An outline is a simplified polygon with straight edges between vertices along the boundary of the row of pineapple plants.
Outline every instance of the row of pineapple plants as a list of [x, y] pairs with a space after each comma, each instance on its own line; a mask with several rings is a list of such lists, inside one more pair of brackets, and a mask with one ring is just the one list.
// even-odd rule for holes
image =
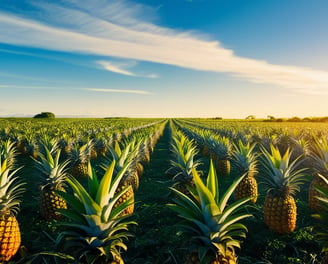
[[[253, 202], [256, 202], [257, 182], [253, 176], [257, 171], [256, 160], [260, 161], [261, 173], [261, 182], [266, 190], [266, 195], [264, 205], [264, 220], [267, 226], [274, 232], [284, 234], [293, 232], [296, 227], [296, 205], [294, 197], [296, 193], [300, 191], [300, 187], [306, 180], [306, 175], [312, 172], [314, 177], [309, 189], [309, 206], [313, 209], [317, 210], [322, 207], [320, 200], [320, 193], [317, 189], [318, 185], [322, 190], [327, 190], [328, 185], [324, 181], [322, 177], [326, 178], [327, 172], [327, 145], [325, 140], [316, 140], [314, 145], [307, 144], [308, 148], [303, 151], [306, 155], [295, 155], [287, 145], [283, 151], [272, 141], [265, 145], [264, 144], [257, 146], [255, 151], [255, 144], [243, 139], [238, 138], [238, 142], [231, 140], [232, 149], [230, 161], [234, 163], [234, 172], [238, 179], [243, 172], [247, 175], [239, 186], [236, 191], [236, 198], [244, 197], [248, 195], [253, 197]], [[208, 144], [203, 152], [208, 154], [211, 158], [216, 157], [208, 152], [213, 138], [219, 139], [221, 137], [216, 134], [212, 135], [213, 131], [206, 130], [201, 132], [200, 134], [210, 136], [209, 144]], [[198, 141], [200, 147], [204, 150], [204, 138], [198, 135], [191, 138], [202, 138]], [[304, 167], [305, 161], [313, 163], [313, 168]], [[223, 168], [217, 167], [218, 171]], [[221, 173], [222, 177], [227, 174]], [[182, 130], [187, 131], [184, 126]]]
[[[88, 193], [96, 191], [102, 183], [97, 182], [98, 177], [90, 165], [90, 160], [88, 163], [87, 184], [80, 183], [78, 179], [73, 176], [69, 176], [69, 172], [73, 172], [69, 165], [73, 162], [71, 158], [60, 160], [61, 150], [55, 142], [49, 149], [46, 145], [41, 146], [43, 151], [39, 153], [38, 157], [34, 159], [36, 164], [36, 168], [40, 171], [41, 184], [40, 203], [40, 212], [42, 217], [48, 220], [53, 219], [61, 219], [63, 214], [68, 219], [73, 216], [65, 209], [77, 206], [79, 211], [82, 207], [80, 205], [76, 205], [74, 199], [80, 199], [83, 206], [89, 206], [90, 201], [84, 200], [90, 198], [85, 198], [83, 192]], [[131, 169], [131, 164], [136, 162], [137, 152], [130, 152], [131, 145], [142, 152], [142, 149], [139, 149], [141, 144], [129, 143], [125, 142], [124, 150], [116, 140], [108, 152], [111, 156], [102, 166], [103, 171], [110, 167], [114, 170], [104, 175], [118, 175], [121, 173], [120, 180], [115, 183], [115, 187], [111, 188], [111, 192], [115, 189], [114, 194], [118, 196], [110, 209], [107, 208], [108, 213], [112, 210], [118, 210], [119, 217], [131, 214], [133, 211], [133, 196], [129, 195], [133, 187], [129, 184], [121, 184], [126, 181], [127, 175], [132, 173], [127, 171]], [[17, 148], [13, 142], [7, 141], [3, 146], [1, 153], [7, 158], [3, 164], [13, 163], [14, 157], [17, 152]], [[99, 224], [104, 225], [92, 216], [92, 219], [86, 219], [85, 223], [91, 224], [90, 230], [92, 230]], [[118, 253], [109, 252], [106, 248], [105, 254], [103, 248], [100, 253], [106, 255], [111, 255], [116, 260], [120, 259]], [[113, 246], [116, 251], [120, 248], [124, 249], [125, 247], [121, 240], [115, 240], [117, 244]], [[148, 142], [156, 143], [155, 137], [161, 135], [155, 132], [155, 135], [151, 135], [148, 140], [143, 141]], [[71, 190], [75, 190], [73, 195], [67, 197], [66, 192], [67, 185]], [[73, 217], [70, 221], [80, 221], [82, 217]], [[128, 153], [129, 158], [125, 157], [122, 160], [122, 152]], [[113, 193], [105, 199], [114, 198]], [[109, 179], [115, 176], [107, 176], [106, 185]], [[81, 230], [85, 230], [85, 226], [81, 224]], [[85, 210], [89, 213], [91, 209], [86, 207]], [[100, 236], [103, 236], [105, 231], [101, 231]], [[72, 227], [72, 223], [70, 222], [67, 227]], [[104, 221], [109, 221], [108, 215]], [[117, 262], [112, 263], [122, 263], [122, 259]], [[86, 192], [82, 190], [87, 186]], [[98, 195], [103, 196], [104, 191]], [[8, 146], [12, 149], [13, 151], [8, 150]], [[6, 261], [11, 257], [6, 256]], [[66, 237], [65, 233], [60, 236]], [[138, 152], [140, 158], [143, 156]], [[99, 208], [95, 206], [100, 214]], [[86, 263], [91, 263], [88, 259]], [[79, 194], [83, 197], [78, 198]], [[90, 148], [86, 148], [90, 152]], [[4, 164], [1, 168], [5, 168]], [[147, 148], [149, 143], [146, 143]], [[9, 169], [4, 171], [9, 172]], [[14, 251], [11, 256], [15, 254]], [[120, 172], [124, 170], [124, 173]]]
[[[321, 179], [316, 176], [320, 173], [327, 176], [327, 159], [328, 147], [327, 136], [319, 138], [313, 136], [311, 141], [306, 141], [301, 138], [298, 141], [302, 143], [297, 144], [297, 139], [284, 134], [278, 135], [273, 134], [272, 138], [264, 138], [267, 140], [253, 141], [254, 135], [245, 135], [241, 138], [225, 138], [227, 143], [225, 148], [222, 148], [226, 151], [228, 159], [232, 160], [233, 153], [235, 153], [236, 147], [233, 148], [239, 140], [239, 147], [243, 144], [252, 145], [255, 151], [259, 151], [259, 146], [268, 153], [275, 152], [272, 148], [273, 146], [279, 151], [281, 155], [286, 154], [290, 151], [290, 159], [293, 161], [302, 158], [302, 167], [308, 168], [310, 173], [313, 175], [313, 179], [309, 189], [309, 207], [314, 210], [319, 209], [318, 200], [313, 198], [317, 193], [315, 190], [314, 185], [325, 185]], [[221, 136], [210, 132], [207, 130], [199, 130], [196, 132], [192, 132], [192, 137], [199, 138], [198, 142], [200, 147], [208, 151], [211, 147], [213, 141], [220, 141]], [[223, 174], [227, 175], [227, 170], [224, 171]], [[234, 163], [238, 166], [238, 161]]]
[[208, 176], [205, 185], [201, 177], [202, 173], [199, 168], [200, 162], [196, 156], [198, 153], [195, 142], [189, 139], [171, 123], [172, 135], [171, 147], [172, 151], [171, 165], [167, 173], [172, 176], [173, 183], [171, 189], [174, 193], [173, 202], [167, 205], [174, 211], [184, 220], [180, 225], [181, 231], [179, 235], [184, 236], [188, 243], [189, 250], [185, 258], [187, 264], [200, 263], [237, 263], [236, 248], [240, 247], [240, 238], [244, 237], [247, 229], [243, 224], [239, 223], [242, 219], [252, 215], [239, 212], [251, 198], [249, 197], [239, 200], [231, 205], [228, 202], [238, 184], [242, 179], [242, 177], [228, 188], [224, 195], [220, 195], [219, 183], [215, 168], [211, 160]]
[[158, 123], [162, 120], [151, 120], [147, 119], [135, 120], [108, 119], [90, 120], [77, 120], [73, 121], [69, 120], [51, 120], [53, 121], [23, 120], [19, 119], [10, 121], [5, 119], [0, 125], [0, 140], [6, 141], [8, 139], [15, 142], [19, 153], [36, 158], [39, 152], [42, 151], [42, 145], [52, 140], [56, 139], [60, 141], [60, 145], [63, 150], [67, 151], [71, 148], [76, 148], [81, 146], [92, 140], [94, 145], [101, 150], [104, 144], [110, 144], [114, 140], [121, 140], [122, 137], [125, 137], [137, 130], [156, 125]]

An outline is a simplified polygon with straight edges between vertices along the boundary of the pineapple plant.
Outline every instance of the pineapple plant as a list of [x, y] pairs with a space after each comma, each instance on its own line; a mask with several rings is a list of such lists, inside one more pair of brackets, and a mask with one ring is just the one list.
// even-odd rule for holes
[[256, 178], [255, 180], [255, 175], [258, 171], [257, 170], [257, 155], [254, 151], [256, 144], [252, 144], [248, 143], [244, 144], [240, 139], [237, 144], [234, 145], [235, 150], [232, 155], [235, 169], [237, 177], [242, 177], [245, 173], [246, 175], [237, 187], [236, 186], [235, 195], [236, 199], [240, 199], [246, 197], [252, 197], [251, 202], [256, 203], [258, 194], [258, 186]]
[[[48, 134], [42, 134], [42, 135], [38, 141], [39, 150], [40, 154], [45, 155], [46, 155], [47, 150], [48, 150], [51, 152], [54, 152], [60, 149], [60, 140], [52, 137]], [[46, 147], [47, 149], [46, 151]]]
[[173, 175], [173, 187], [183, 193], [188, 194], [189, 193], [188, 188], [194, 185], [192, 173], [192, 169], [196, 169], [200, 165], [199, 161], [195, 160], [195, 157], [198, 151], [194, 143], [194, 141], [190, 141], [183, 133], [176, 131], [173, 134], [171, 146], [172, 148], [173, 158], [170, 162], [171, 164], [170, 168], [165, 172]]
[[232, 145], [229, 138], [227, 137], [213, 137], [210, 139], [211, 159], [215, 160], [216, 164], [216, 166], [219, 176], [228, 176], [230, 173], [231, 169], [231, 165], [230, 161], [232, 153]]
[[99, 138], [95, 139], [95, 145], [94, 147], [96, 152], [96, 156], [98, 157], [105, 156], [107, 151], [107, 144], [105, 139], [103, 138]]
[[[311, 215], [319, 221], [315, 226], [315, 236], [316, 240], [320, 243], [322, 251], [324, 255], [321, 264], [327, 264], [328, 262], [328, 208], [328, 190], [319, 185], [314, 186], [314, 187], [318, 193], [317, 199], [321, 204], [321, 210], [315, 214]], [[324, 183], [328, 185], [328, 182], [327, 178], [322, 175], [318, 174], [318, 176]]]
[[94, 160], [97, 159], [98, 155], [97, 148], [96, 149], [97, 140], [93, 138], [94, 139], [89, 140], [87, 143], [87, 148], [89, 152], [89, 156], [90, 160]]
[[126, 200], [117, 206], [117, 202], [133, 188], [130, 185], [118, 192], [118, 187], [123, 176], [127, 170], [128, 164], [116, 173], [115, 172], [116, 161], [114, 160], [107, 169], [102, 177], [99, 180], [95, 171], [89, 163], [88, 170], [88, 183], [86, 188], [74, 177], [68, 176], [66, 179], [67, 185], [71, 188], [71, 192], [58, 192], [66, 201], [71, 210], [59, 210], [68, 220], [61, 223], [64, 230], [58, 235], [56, 243], [58, 248], [73, 254], [75, 259], [84, 263], [111, 264], [124, 264], [123, 260], [121, 256], [121, 250], [127, 250], [127, 245], [123, 242], [131, 235], [128, 231], [129, 226], [136, 223], [126, 220], [127, 216], [122, 216], [122, 212], [124, 212], [131, 203], [131, 199]]
[[20, 198], [24, 190], [23, 183], [19, 181], [16, 173], [20, 169], [10, 170], [7, 166], [7, 160], [0, 157], [0, 264], [9, 261], [17, 252], [20, 246], [21, 240], [21, 235], [18, 220], [17, 222], [16, 216], [19, 210], [20, 202]]
[[127, 199], [132, 201], [123, 213], [128, 215], [133, 213], [134, 209], [134, 189], [137, 189], [139, 185], [139, 179], [136, 168], [132, 166], [135, 157], [137, 153], [138, 148], [133, 148], [133, 143], [127, 143], [125, 148], [121, 149], [118, 142], [114, 142], [114, 148], [109, 147], [109, 153], [111, 153], [111, 157], [106, 156], [103, 163], [101, 167], [105, 170], [114, 160], [115, 162], [115, 173], [118, 173], [123, 167], [128, 166], [117, 188], [117, 192], [120, 192], [130, 186], [132, 187], [118, 200], [115, 206], [119, 206], [120, 203], [124, 203]]
[[104, 167], [108, 166], [112, 160], [117, 160], [116, 166], [117, 166], [116, 170], [121, 169], [126, 163], [130, 163], [125, 175], [122, 180], [122, 182], [124, 181], [128, 184], [132, 185], [134, 190], [138, 189], [139, 185], [139, 178], [137, 168], [137, 158], [139, 147], [139, 143], [137, 143], [135, 139], [129, 141], [126, 141], [122, 148], [118, 142], [114, 142], [114, 148], [109, 148], [109, 152], [112, 157], [105, 157], [105, 162]]
[[151, 151], [150, 140], [148, 139], [143, 139], [145, 140], [141, 143], [140, 150], [140, 163], [144, 165], [149, 163], [150, 161]]
[[42, 184], [41, 186], [40, 199], [40, 213], [41, 217], [47, 220], [57, 219], [57, 220], [62, 218], [58, 210], [61, 209], [67, 209], [67, 205], [64, 199], [59, 196], [55, 191], [65, 191], [65, 179], [67, 175], [67, 171], [69, 163], [69, 161], [60, 162], [61, 149], [51, 153], [45, 145], [44, 147], [45, 155], [40, 154], [40, 160], [35, 160], [37, 165], [36, 167], [39, 171]]
[[328, 186], [327, 182], [323, 180], [323, 177], [328, 179], [328, 140], [324, 138], [320, 140], [316, 139], [314, 142], [313, 147], [314, 149], [310, 152], [309, 156], [314, 172], [313, 178], [309, 186], [308, 201], [310, 209], [315, 210], [313, 211], [318, 211], [322, 210], [322, 203], [317, 198], [320, 194], [315, 186], [320, 186], [328, 191]]
[[66, 134], [65, 133], [62, 137], [58, 138], [57, 143], [58, 141], [58, 146], [61, 151], [61, 156], [62, 159], [66, 159], [69, 158], [69, 154], [71, 151], [73, 147], [73, 145], [72, 138], [71, 138]]
[[17, 153], [22, 155], [26, 155], [27, 153], [27, 149], [28, 141], [27, 136], [19, 134], [21, 135], [17, 135], [15, 141], [15, 146], [17, 150]]
[[71, 165], [71, 169], [70, 174], [71, 174], [78, 179], [84, 179], [87, 177], [88, 171], [88, 163], [90, 159], [90, 154], [89, 147], [88, 143], [81, 146], [77, 143], [72, 146], [71, 152], [70, 150], [69, 154], [69, 158]]
[[196, 169], [192, 169], [192, 174], [194, 178], [195, 188], [191, 189], [191, 198], [175, 188], [170, 188], [179, 196], [173, 199], [174, 203], [167, 205], [173, 210], [185, 221], [180, 224], [181, 230], [180, 234], [185, 234], [187, 237], [186, 241], [191, 243], [190, 252], [186, 262], [188, 264], [198, 263], [205, 264], [221, 264], [228, 263], [232, 264], [237, 263], [237, 257], [235, 251], [236, 248], [240, 248], [241, 243], [240, 239], [244, 237], [247, 229], [240, 221], [245, 218], [252, 216], [242, 211], [250, 198], [243, 198], [234, 202], [228, 203], [235, 189], [242, 179], [241, 177], [234, 181], [221, 197], [219, 193], [219, 184], [213, 163], [211, 160], [206, 184], [204, 184]]
[[282, 156], [278, 148], [271, 144], [270, 147], [270, 152], [263, 148], [263, 165], [264, 169], [262, 177], [264, 186], [265, 186], [267, 191], [265, 199], [264, 212], [264, 220], [269, 229], [280, 234], [286, 234], [295, 231], [296, 225], [297, 209], [294, 196], [300, 189], [300, 185], [305, 181], [305, 168], [299, 168], [302, 161], [300, 156], [295, 159], [291, 162], [290, 160], [291, 154], [289, 147]]

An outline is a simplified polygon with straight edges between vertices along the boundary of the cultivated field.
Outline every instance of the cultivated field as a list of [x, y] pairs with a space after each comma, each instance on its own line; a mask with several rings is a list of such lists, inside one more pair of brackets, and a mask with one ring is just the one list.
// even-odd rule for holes
[[129, 264], [200, 263], [238, 263], [242, 264], [267, 263], [281, 264], [302, 263], [325, 263], [328, 238], [328, 123], [310, 122], [263, 122], [238, 120], [190, 119], [139, 119], [119, 118], [97, 119], [14, 119], [0, 119], [0, 146], [1, 162], [0, 195], [0, 263], [125, 263]]

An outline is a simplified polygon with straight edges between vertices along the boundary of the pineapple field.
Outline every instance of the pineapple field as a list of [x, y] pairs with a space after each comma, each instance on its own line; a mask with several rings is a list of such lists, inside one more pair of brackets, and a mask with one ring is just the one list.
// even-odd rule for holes
[[289, 264], [298, 263], [311, 264], [328, 263], [328, 124], [316, 122], [266, 122], [254, 120], [176, 119], [107, 118], [103, 119], [55, 119], [3, 118], [0, 123], [0, 263], [61, 263], [114, 264], [118, 263], [137, 264], [194, 264], [235, 264]]

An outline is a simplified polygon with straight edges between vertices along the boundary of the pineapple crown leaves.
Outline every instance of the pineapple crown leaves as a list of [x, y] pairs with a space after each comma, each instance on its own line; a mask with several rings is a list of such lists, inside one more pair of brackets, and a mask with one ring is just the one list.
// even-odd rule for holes
[[[323, 209], [323, 210], [315, 214], [311, 214], [313, 215], [311, 216], [320, 221], [320, 222], [315, 225], [315, 236], [321, 245], [322, 249], [322, 252], [328, 252], [328, 234], [327, 230], [328, 216], [328, 190], [325, 188], [320, 187], [322, 186], [315, 186], [315, 189], [319, 192], [320, 196], [316, 197], [321, 201], [321, 205]], [[319, 177], [324, 181], [327, 186], [328, 184], [328, 180], [322, 175], [318, 174], [318, 178]]]
[[256, 145], [256, 143], [252, 144], [248, 142], [249, 143], [244, 144], [242, 140], [239, 140], [237, 144], [233, 144], [234, 147], [234, 151], [232, 155], [234, 163], [233, 163], [237, 170], [238, 171], [242, 174], [246, 172], [255, 174], [256, 172], [257, 174], [257, 160], [258, 156], [254, 151], [254, 149]]
[[328, 141], [325, 137], [320, 139], [315, 139], [314, 144], [314, 149], [309, 153], [309, 157], [314, 161], [314, 170], [319, 173], [323, 174], [327, 174], [328, 172]]
[[297, 169], [303, 161], [301, 155], [296, 158], [291, 162], [290, 160], [291, 154], [289, 147], [282, 156], [278, 148], [271, 144], [269, 153], [265, 148], [262, 147], [262, 164], [264, 168], [264, 174], [262, 177], [263, 182], [266, 187], [268, 192], [273, 192], [277, 194], [284, 195], [295, 195], [300, 189], [300, 185], [304, 183], [307, 179], [305, 174], [306, 168]]
[[[88, 189], [85, 189], [80, 182], [73, 177], [68, 177], [66, 181], [73, 191], [74, 195], [63, 192], [58, 192], [72, 207], [78, 214], [85, 215], [97, 215], [101, 216], [102, 221], [106, 222], [111, 218], [119, 215], [124, 208], [120, 210], [115, 210], [118, 208], [112, 209], [117, 200], [127, 192], [131, 186], [129, 186], [118, 193], [115, 193], [123, 176], [129, 164], [127, 164], [116, 174], [114, 174], [115, 165], [115, 161], [113, 161], [104, 174], [100, 181], [99, 181], [95, 171], [89, 163], [88, 184]], [[64, 215], [69, 211], [63, 210]]]
[[0, 156], [0, 165], [1, 163], [0, 170], [0, 211], [9, 211], [15, 214], [17, 214], [19, 210], [20, 198], [25, 190], [24, 183], [18, 180], [16, 174], [21, 168], [21, 167], [13, 171], [10, 171], [6, 164], [7, 164], [6, 160], [2, 161]]
[[325, 187], [320, 186], [314, 186], [315, 189], [319, 192], [320, 196], [315, 197], [322, 202], [323, 207], [324, 207], [326, 212], [328, 213], [328, 192], [327, 188], [325, 188], [327, 185], [328, 187], [328, 179], [324, 176], [320, 174], [317, 174], [317, 178], [318, 177], [324, 182], [325, 186]]
[[209, 145], [211, 150], [217, 155], [219, 159], [228, 159], [231, 157], [232, 153], [232, 145], [229, 138], [227, 137], [220, 136], [218, 137], [213, 137], [209, 139]]
[[127, 165], [128, 163], [129, 165], [126, 172], [131, 169], [132, 163], [133, 165], [138, 153], [138, 145], [136, 145], [131, 142], [132, 143], [127, 143], [124, 148], [121, 148], [118, 142], [115, 142], [114, 148], [110, 147], [109, 148], [109, 152], [111, 155], [111, 157], [106, 156], [102, 165], [100, 166], [105, 170], [110, 165], [112, 161], [115, 161], [115, 172], [117, 172]]
[[113, 247], [120, 247], [124, 249], [127, 246], [121, 241], [131, 235], [127, 232], [129, 224], [135, 224], [135, 222], [123, 220], [128, 216], [119, 216], [131, 202], [129, 200], [114, 209], [114, 204], [132, 187], [129, 186], [116, 194], [119, 183], [123, 176], [127, 168], [128, 164], [123, 167], [116, 175], [114, 174], [115, 162], [114, 160], [106, 171], [101, 180], [98, 180], [95, 170], [89, 165], [88, 189], [81, 185], [81, 183], [73, 177], [68, 177], [66, 180], [74, 193], [70, 193], [58, 191], [57, 192], [67, 203], [71, 208], [71, 210], [61, 210], [59, 211], [70, 220], [62, 224], [69, 229], [61, 233], [57, 240], [59, 246], [66, 238], [67, 247], [73, 247], [75, 243], [81, 243], [85, 251], [97, 249], [104, 253], [108, 252], [112, 252]]
[[[43, 134], [40, 140], [39, 141], [40, 147], [40, 151], [42, 154], [46, 154], [47, 151], [48, 150], [51, 152], [49, 153], [53, 153], [57, 152], [60, 147], [60, 140], [55, 138], [50, 137], [48, 134]], [[48, 149], [46, 150], [45, 148], [47, 148]]]
[[7, 163], [12, 159], [16, 159], [15, 158], [17, 155], [17, 151], [15, 147], [15, 142], [14, 142], [9, 139], [7, 140], [1, 144], [0, 148], [0, 152], [1, 158], [2, 160], [7, 162]]
[[81, 146], [77, 143], [76, 142], [72, 144], [72, 148], [69, 154], [69, 158], [70, 160], [73, 164], [80, 163], [86, 163], [89, 161], [90, 157], [90, 145], [87, 144], [87, 143]]
[[240, 211], [251, 198], [243, 198], [228, 205], [228, 200], [243, 177], [236, 180], [227, 190], [222, 197], [219, 194], [219, 185], [213, 163], [211, 161], [208, 178], [207, 179], [206, 186], [195, 169], [193, 169], [193, 174], [195, 185], [195, 189], [191, 192], [192, 198], [175, 189], [171, 188], [179, 197], [174, 200], [175, 204], [168, 204], [170, 208], [178, 213], [180, 217], [184, 219], [185, 223], [181, 225], [183, 232], [190, 235], [192, 240], [196, 243], [198, 248], [202, 246], [203, 250], [199, 250], [199, 256], [201, 263], [205, 263], [204, 260], [207, 254], [218, 252], [225, 255], [227, 250], [234, 253], [234, 248], [240, 246], [240, 242], [237, 238], [245, 237], [245, 232], [248, 229], [242, 224], [239, 221], [252, 215], [241, 212]]
[[50, 151], [45, 145], [44, 148], [45, 154], [40, 154], [40, 156], [41, 160], [34, 159], [37, 165], [36, 167], [41, 173], [40, 177], [45, 183], [44, 187], [45, 186], [49, 184], [54, 186], [55, 188], [60, 187], [63, 185], [64, 180], [67, 175], [66, 171], [67, 171], [70, 160], [67, 160], [63, 162], [60, 162], [60, 156], [61, 152], [59, 148], [55, 153], [52, 148]]
[[188, 181], [192, 180], [192, 168], [196, 168], [200, 165], [200, 161], [194, 159], [198, 151], [197, 150], [195, 144], [194, 146], [194, 141], [190, 140], [185, 136], [181, 133], [177, 133], [173, 138], [173, 140], [171, 144], [172, 150], [174, 157], [170, 162], [172, 166], [166, 171], [168, 172], [172, 171], [175, 175], [173, 179], [175, 181], [182, 181], [186, 180]]

